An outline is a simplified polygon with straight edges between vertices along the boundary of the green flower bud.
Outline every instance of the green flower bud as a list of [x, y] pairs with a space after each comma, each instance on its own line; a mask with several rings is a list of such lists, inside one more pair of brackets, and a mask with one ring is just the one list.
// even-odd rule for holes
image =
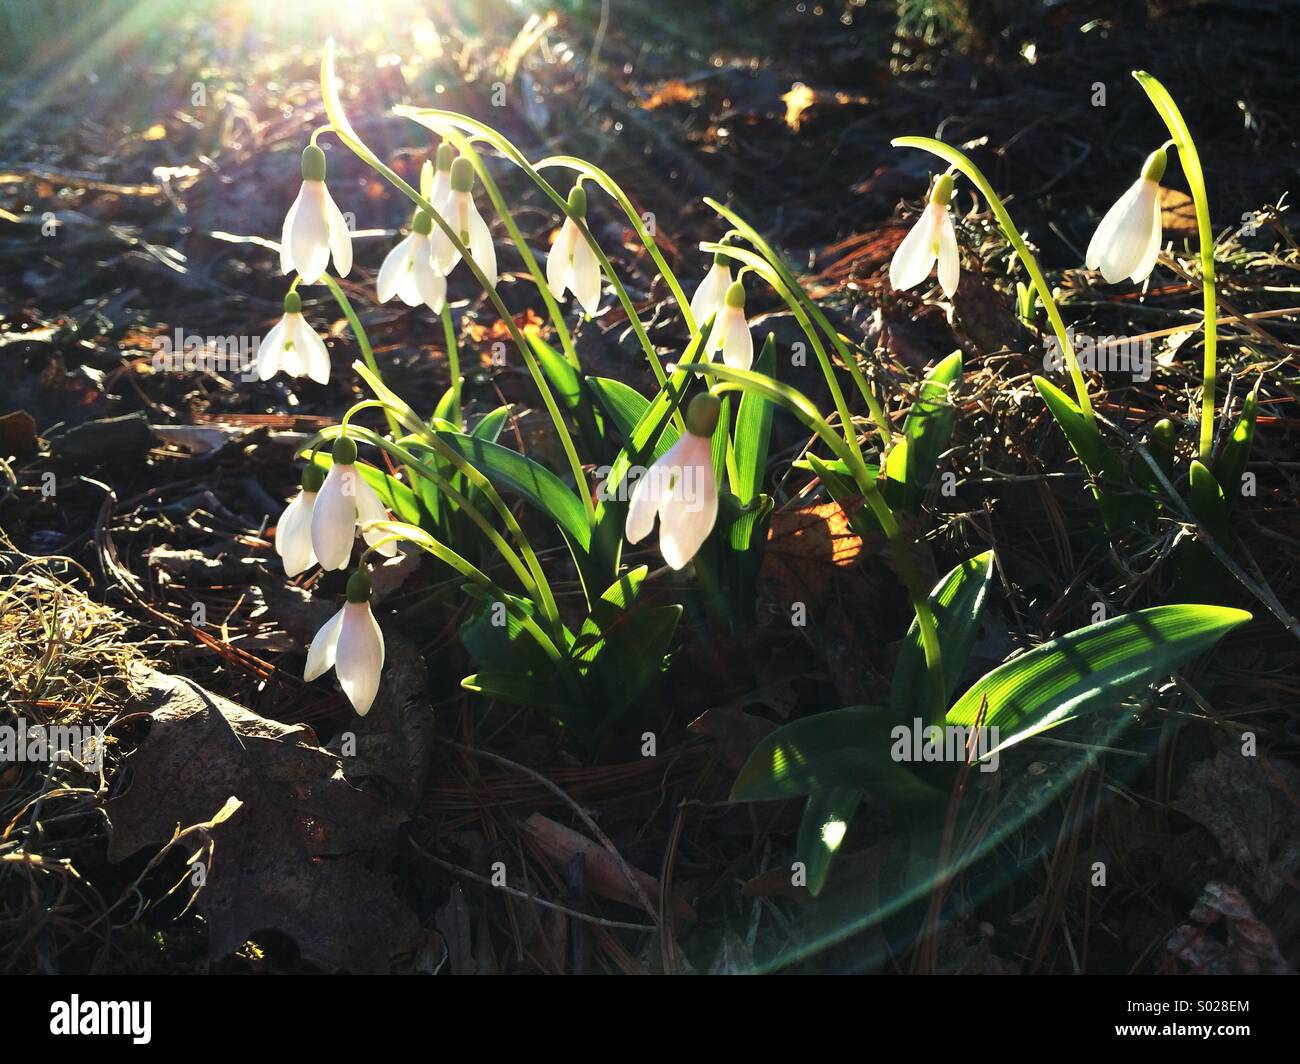
[[466, 193], [471, 192], [474, 186], [474, 172], [473, 167], [469, 160], [463, 157], [457, 157], [451, 165], [450, 178], [452, 191]]
[[285, 296], [283, 302], [283, 309], [286, 314], [300, 314], [302, 311], [302, 303], [300, 295], [295, 290], [291, 290]]
[[949, 173], [944, 173], [936, 180], [930, 195], [930, 203], [946, 206], [950, 201], [954, 186], [953, 176]]
[[326, 173], [326, 157], [324, 151], [319, 147], [310, 143], [302, 152], [301, 163], [301, 172], [303, 180], [325, 181]]
[[324, 482], [326, 474], [324, 470], [314, 462], [309, 462], [305, 467], [302, 473], [300, 483], [303, 490], [314, 493], [319, 492]]
[[448, 142], [444, 141], [439, 146], [436, 153], [436, 169], [439, 171], [447, 171], [451, 169], [455, 156], [454, 148]]
[[725, 297], [726, 306], [739, 309], [743, 309], [745, 305], [745, 293], [742, 282], [738, 280], [731, 283], [726, 292]]
[[349, 578], [346, 587], [346, 598], [349, 603], [364, 603], [369, 601], [372, 589], [371, 579], [364, 567], [358, 567]]
[[430, 235], [432, 228], [432, 220], [430, 215], [422, 209], [419, 209], [414, 212], [412, 223], [412, 228], [415, 233], [423, 235]]
[[334, 464], [350, 465], [355, 463], [357, 456], [357, 447], [354, 441], [346, 436], [340, 436], [334, 440], [332, 452]]
[[587, 198], [585, 190], [580, 185], [575, 184], [570, 191], [568, 199], [568, 205], [572, 213], [580, 218], [585, 217], [587, 205]]
[[696, 436], [711, 437], [716, 428], [720, 414], [721, 404], [719, 399], [706, 392], [695, 396], [691, 401], [686, 412], [685, 421], [687, 430]]
[[1167, 152], [1163, 146], [1148, 156], [1143, 168], [1141, 176], [1145, 180], [1159, 182], [1163, 176], [1167, 165]]

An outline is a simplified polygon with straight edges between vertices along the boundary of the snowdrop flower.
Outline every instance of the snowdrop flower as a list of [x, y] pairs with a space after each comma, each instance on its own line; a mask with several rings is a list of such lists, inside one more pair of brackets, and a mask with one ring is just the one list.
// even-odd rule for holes
[[[589, 316], [593, 318], [599, 309], [602, 273], [595, 254], [572, 216], [567, 216], [550, 250], [547, 261], [547, 281], [553, 295], [560, 301], [564, 298], [566, 290], [571, 291]], [[584, 188], [575, 184], [570, 193], [568, 203], [570, 210], [579, 218], [585, 217], [587, 198]]]
[[441, 313], [446, 299], [446, 279], [437, 272], [433, 263], [430, 233], [432, 229], [431, 217], [424, 211], [419, 209], [414, 216], [411, 233], [391, 250], [382, 264], [377, 281], [377, 294], [380, 302], [388, 302], [395, 294], [408, 306], [426, 305], [436, 314]]
[[[489, 227], [480, 214], [473, 200], [474, 170], [469, 160], [462, 157], [452, 161], [450, 172], [450, 190], [443, 216], [469, 251], [474, 261], [486, 276], [490, 285], [495, 287], [497, 280], [497, 267], [496, 254]], [[460, 260], [460, 255], [445, 232], [440, 227], [431, 238], [435, 265], [441, 274], [447, 276]]]
[[284, 315], [259, 344], [255, 357], [259, 379], [265, 381], [281, 371], [295, 378], [306, 376], [321, 384], [328, 383], [331, 366], [330, 357], [324, 342], [302, 315], [301, 297], [292, 289], [283, 300]]
[[753, 361], [753, 340], [744, 312], [745, 294], [742, 282], [738, 280], [726, 287], [721, 308], [715, 318], [708, 342], [708, 352], [710, 356], [721, 349], [724, 363], [729, 367], [746, 370], [751, 368]]
[[303, 182], [299, 193], [285, 218], [281, 238], [281, 270], [286, 274], [297, 271], [304, 284], [316, 284], [325, 272], [331, 257], [338, 276], [347, 276], [352, 264], [351, 234], [343, 215], [333, 201], [325, 184], [326, 163], [324, 151], [312, 143], [303, 151], [301, 167]]
[[1099, 269], [1107, 283], [1115, 283], [1127, 277], [1135, 283], [1143, 283], [1153, 270], [1161, 244], [1162, 233], [1159, 182], [1166, 168], [1167, 156], [1163, 146], [1149, 156], [1139, 177], [1110, 209], [1102, 219], [1088, 246], [1085, 261], [1088, 269]]
[[378, 692], [385, 656], [384, 638], [370, 608], [371, 582], [364, 569], [358, 568], [349, 579], [346, 591], [346, 604], [317, 633], [310, 645], [303, 679], [310, 682], [334, 667], [340, 685], [356, 712], [363, 716], [368, 713]]
[[698, 287], [690, 302], [691, 314], [698, 326], [702, 326], [709, 316], [723, 307], [725, 296], [732, 283], [730, 260], [724, 255], [719, 253], [714, 256], [713, 264]]
[[[365, 522], [388, 519], [388, 512], [374, 491], [362, 478], [355, 465], [357, 450], [355, 442], [345, 436], [339, 436], [333, 444], [333, 463], [314, 502], [311, 516], [310, 535], [313, 550], [320, 565], [328, 571], [347, 568], [357, 527]], [[386, 538], [381, 531], [365, 531], [362, 536], [369, 545], [374, 546]], [[376, 548], [385, 556], [392, 557], [398, 552], [396, 542], [388, 542]]]
[[899, 246], [891, 262], [889, 274], [891, 287], [899, 291], [911, 289], [925, 281], [937, 263], [938, 282], [945, 295], [951, 299], [958, 286], [960, 269], [959, 254], [955, 231], [948, 204], [953, 190], [953, 177], [946, 172], [936, 180], [927, 205], [916, 223]]
[[707, 393], [693, 398], [686, 415], [686, 430], [677, 442], [640, 478], [631, 496], [625, 529], [628, 542], [638, 543], [652, 531], [657, 514], [660, 522], [659, 548], [668, 565], [678, 571], [690, 562], [713, 529], [718, 511], [718, 492], [712, 457], [712, 437], [720, 412], [720, 401]]
[[302, 474], [300, 491], [288, 504], [276, 524], [275, 545], [276, 552], [282, 559], [286, 575], [293, 578], [317, 563], [311, 540], [311, 520], [315, 501], [326, 476], [319, 466], [309, 462]]
[[444, 214], [451, 194], [451, 170], [455, 155], [451, 145], [443, 141], [439, 146], [436, 153], [436, 167], [428, 198], [431, 205], [440, 213]]

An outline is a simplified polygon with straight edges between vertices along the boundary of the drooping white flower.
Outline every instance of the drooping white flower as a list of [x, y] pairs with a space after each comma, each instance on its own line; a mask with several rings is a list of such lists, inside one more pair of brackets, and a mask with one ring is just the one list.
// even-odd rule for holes
[[316, 464], [310, 462], [303, 471], [300, 490], [288, 504], [276, 524], [275, 547], [277, 554], [282, 558], [286, 576], [295, 577], [309, 568], [317, 562], [311, 539], [311, 520], [315, 501], [326, 475]]
[[317, 145], [309, 145], [302, 154], [302, 186], [284, 221], [281, 237], [281, 269], [286, 275], [296, 270], [304, 284], [316, 284], [325, 272], [332, 256], [335, 270], [339, 276], [346, 276], [350, 271], [352, 260], [351, 234], [343, 215], [332, 199], [325, 184], [325, 154]]
[[[478, 211], [472, 195], [474, 180], [473, 168], [468, 159], [461, 157], [452, 162], [450, 174], [450, 189], [443, 216], [456, 233], [462, 244], [468, 248], [475, 263], [485, 275], [490, 285], [495, 287], [497, 280], [497, 265], [496, 254], [489, 227]], [[460, 260], [461, 255], [440, 226], [431, 236], [435, 266], [442, 275], [447, 276]]]
[[377, 294], [380, 302], [388, 302], [395, 294], [408, 306], [426, 305], [436, 314], [441, 313], [446, 300], [446, 280], [435, 268], [432, 256], [431, 237], [432, 221], [425, 211], [419, 210], [415, 213], [411, 233], [391, 250], [382, 264], [377, 281]]
[[[388, 512], [372, 488], [365, 482], [355, 464], [357, 452], [356, 444], [344, 435], [334, 441], [332, 465], [313, 505], [310, 530], [312, 547], [320, 566], [328, 571], [347, 568], [357, 528], [367, 522], [388, 520]], [[362, 536], [373, 547], [385, 538], [382, 532], [367, 529]], [[391, 557], [397, 554], [396, 542], [388, 542], [377, 548], [384, 556]]]
[[382, 632], [372, 613], [369, 601], [371, 589], [370, 579], [363, 569], [359, 569], [348, 579], [346, 604], [317, 632], [310, 645], [303, 678], [310, 683], [333, 667], [343, 691], [357, 713], [363, 716], [368, 713], [378, 692], [385, 656], [385, 644]]
[[[594, 318], [599, 308], [602, 276], [601, 269], [595, 253], [571, 215], [567, 216], [548, 254], [546, 275], [549, 288], [557, 300], [564, 298], [566, 291], [571, 291], [589, 316]], [[575, 185], [569, 195], [569, 209], [579, 218], [585, 217], [587, 199], [585, 191], [580, 185]]]
[[928, 277], [936, 264], [940, 287], [946, 296], [951, 298], [959, 285], [960, 260], [955, 231], [948, 204], [953, 190], [953, 177], [945, 172], [935, 183], [928, 203], [918, 220], [897, 249], [890, 265], [890, 284], [896, 290], [902, 291], [916, 287]]
[[651, 533], [657, 514], [660, 524], [659, 548], [667, 564], [676, 571], [684, 568], [696, 554], [714, 527], [718, 510], [718, 491], [713, 464], [711, 439], [720, 411], [720, 401], [706, 393], [692, 400], [686, 415], [686, 430], [675, 444], [641, 476], [631, 496], [625, 527], [628, 542], [638, 543]]
[[284, 315], [260, 342], [255, 357], [259, 379], [268, 380], [279, 371], [296, 378], [306, 376], [321, 384], [328, 383], [331, 366], [329, 353], [324, 342], [302, 315], [301, 297], [294, 291], [290, 291], [284, 298]]
[[753, 361], [753, 340], [744, 311], [745, 295], [742, 282], [738, 280], [730, 284], [726, 290], [722, 306], [714, 320], [707, 347], [708, 353], [712, 355], [721, 349], [724, 363], [729, 367], [747, 370], [751, 368]]
[[1127, 277], [1135, 283], [1143, 283], [1152, 272], [1159, 252], [1162, 238], [1162, 227], [1159, 183], [1167, 163], [1166, 150], [1162, 147], [1148, 157], [1140, 177], [1106, 213], [1090, 241], [1085, 258], [1088, 269], [1099, 269], [1107, 283], [1116, 283]]
[[702, 326], [709, 316], [723, 307], [726, 294], [732, 282], [730, 262], [723, 254], [715, 254], [713, 263], [693, 295], [690, 304], [691, 315], [698, 326]]

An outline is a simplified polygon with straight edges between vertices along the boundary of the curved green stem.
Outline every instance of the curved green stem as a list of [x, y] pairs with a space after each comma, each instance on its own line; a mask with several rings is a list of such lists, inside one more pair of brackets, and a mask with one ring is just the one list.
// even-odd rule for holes
[[721, 380], [723, 384], [714, 386], [711, 391], [750, 390], [785, 407], [802, 420], [848, 468], [891, 545], [901, 579], [908, 593], [917, 619], [926, 661], [933, 722], [942, 726], [946, 715], [946, 701], [941, 652], [935, 617], [929, 603], [928, 589], [922, 581], [912, 556], [912, 549], [888, 504], [881, 494], [860, 453], [850, 448], [844, 438], [832, 428], [809, 399], [803, 393], [756, 373], [710, 363], [691, 366], [695, 371]]
[[1065, 358], [1080, 409], [1094, 432], [1099, 432], [1084, 378], [1063, 320], [1042, 271], [997, 194], [977, 166], [961, 151], [933, 138], [909, 136], [894, 139], [891, 144], [896, 147], [912, 147], [927, 151], [939, 157], [964, 174], [983, 195], [1008, 240], [1019, 256], [1037, 292]]
[[458, 432], [463, 426], [463, 417], [461, 407], [462, 380], [461, 375], [458, 344], [449, 302], [444, 302], [441, 317], [444, 333], [450, 376], [450, 385], [453, 396], [453, 423]]
[[[326, 272], [322, 277], [322, 281], [327, 285], [353, 331], [365, 363], [376, 377], [382, 379], [368, 336], [348, 298], [337, 280]], [[391, 432], [396, 433], [398, 426], [391, 412], [385, 406], [385, 414]]]
[[703, 202], [732, 224], [733, 228], [723, 239], [724, 244], [732, 234], [741, 236], [757, 249], [776, 271], [810, 316], [833, 345], [848, 370], [865, 402], [882, 442], [882, 454], [890, 449], [892, 442], [892, 427], [883, 407], [862, 372], [855, 354], [805, 290], [777, 252], [758, 232], [736, 213], [713, 199], [706, 197]]
[[447, 128], [446, 136], [463, 156], [469, 159], [497, 214], [501, 219], [542, 298], [566, 359], [575, 369], [582, 371], [571, 334], [565, 322], [563, 313], [551, 290], [546, 278], [506, 203], [494, 179], [472, 144], [472, 140], [453, 128]]
[[399, 522], [376, 521], [367, 523], [367, 527], [376, 531], [391, 532], [393, 536], [414, 544], [460, 572], [503, 604], [529, 633], [552, 661], [558, 664], [565, 662], [564, 656], [549, 635], [524, 611], [510, 608], [510, 596], [480, 570], [456, 552], [419, 527]]
[[335, 438], [345, 433], [384, 451], [431, 482], [473, 521], [515, 574], [529, 595], [540, 605], [547, 600], [529, 568], [480, 511], [431, 465], [417, 457], [399, 443], [388, 439], [363, 427], [355, 426], [348, 428], [341, 425], [325, 428], [304, 446], [303, 450], [313, 450], [319, 442]]
[[689, 333], [695, 333], [697, 326], [690, 309], [689, 302], [675, 275], [660, 252], [656, 243], [629, 198], [613, 178], [604, 171], [584, 160], [569, 156], [553, 156], [542, 160], [535, 166], [538, 171], [553, 166], [567, 167], [585, 175], [602, 187], [618, 204], [667, 283], [677, 303]]
[[[665, 378], [661, 361], [640, 320], [634, 304], [608, 258], [586, 226], [585, 219], [573, 212], [566, 197], [551, 185], [510, 141], [491, 127], [454, 112], [436, 109], [399, 107], [394, 112], [417, 122], [436, 132], [450, 136], [453, 129], [462, 129], [490, 145], [525, 172], [553, 202], [565, 217], [573, 221], [600, 264], [603, 273], [613, 289], [644, 352], [658, 383], [662, 388]], [[603, 187], [625, 208], [676, 296], [681, 290], [629, 201], [608, 175], [583, 163], [578, 169]], [[550, 307], [555, 303], [550, 298], [549, 285], [533, 263], [530, 268]], [[510, 230], [527, 264], [532, 257], [517, 230]], [[694, 331], [688, 304], [683, 304], [690, 329]], [[467, 143], [464, 137], [457, 136], [452, 139], [458, 146]], [[558, 164], [557, 160], [545, 160], [539, 166]], [[570, 360], [579, 369], [575, 351]], [[561, 333], [562, 341], [568, 331]]]
[[1164, 86], [1152, 75], [1144, 71], [1134, 71], [1133, 75], [1147, 94], [1169, 131], [1195, 204], [1203, 294], [1204, 318], [1204, 346], [1202, 398], [1199, 434], [1199, 456], [1202, 463], [1211, 467], [1213, 457], [1214, 417], [1217, 380], [1217, 312], [1214, 243], [1203, 171], [1191, 133], [1178, 107]]
[[549, 385], [536, 360], [527, 341], [502, 300], [454, 229], [429, 201], [369, 149], [352, 128], [342, 107], [335, 83], [333, 43], [331, 39], [326, 44], [322, 60], [321, 85], [324, 104], [334, 132], [354, 153], [428, 214], [448, 238], [491, 302], [516, 345], [547, 409], [564, 451], [589, 523], [594, 526], [596, 515], [594, 501], [570, 432]]
[[740, 262], [764, 279], [786, 303], [812, 345], [832, 396], [844, 433], [844, 438], [861, 464], [862, 453], [848, 405], [833, 364], [828, 355], [802, 305], [772, 265], [755, 252], [729, 244], [701, 243], [701, 250], [713, 254], [721, 253]]

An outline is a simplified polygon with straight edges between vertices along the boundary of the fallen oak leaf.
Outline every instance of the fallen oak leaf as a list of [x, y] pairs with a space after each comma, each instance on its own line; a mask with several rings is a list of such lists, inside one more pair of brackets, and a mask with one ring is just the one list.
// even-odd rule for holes
[[412, 951], [418, 942], [419, 923], [370, 864], [394, 841], [402, 817], [385, 802], [351, 786], [344, 778], [340, 759], [320, 748], [311, 729], [266, 719], [187, 680], [137, 665], [131, 672], [132, 692], [148, 711], [152, 726], [142, 746], [127, 762], [133, 776], [126, 792], [105, 805], [111, 828], [109, 860], [118, 862], [148, 846], [168, 844], [179, 825], [202, 823], [232, 795], [243, 804], [236, 817], [211, 823], [210, 837], [217, 853], [195, 904], [209, 924], [209, 954], [216, 959], [233, 953], [260, 930], [275, 928], [293, 937], [305, 959], [325, 966], [357, 972], [391, 972], [396, 958]]

